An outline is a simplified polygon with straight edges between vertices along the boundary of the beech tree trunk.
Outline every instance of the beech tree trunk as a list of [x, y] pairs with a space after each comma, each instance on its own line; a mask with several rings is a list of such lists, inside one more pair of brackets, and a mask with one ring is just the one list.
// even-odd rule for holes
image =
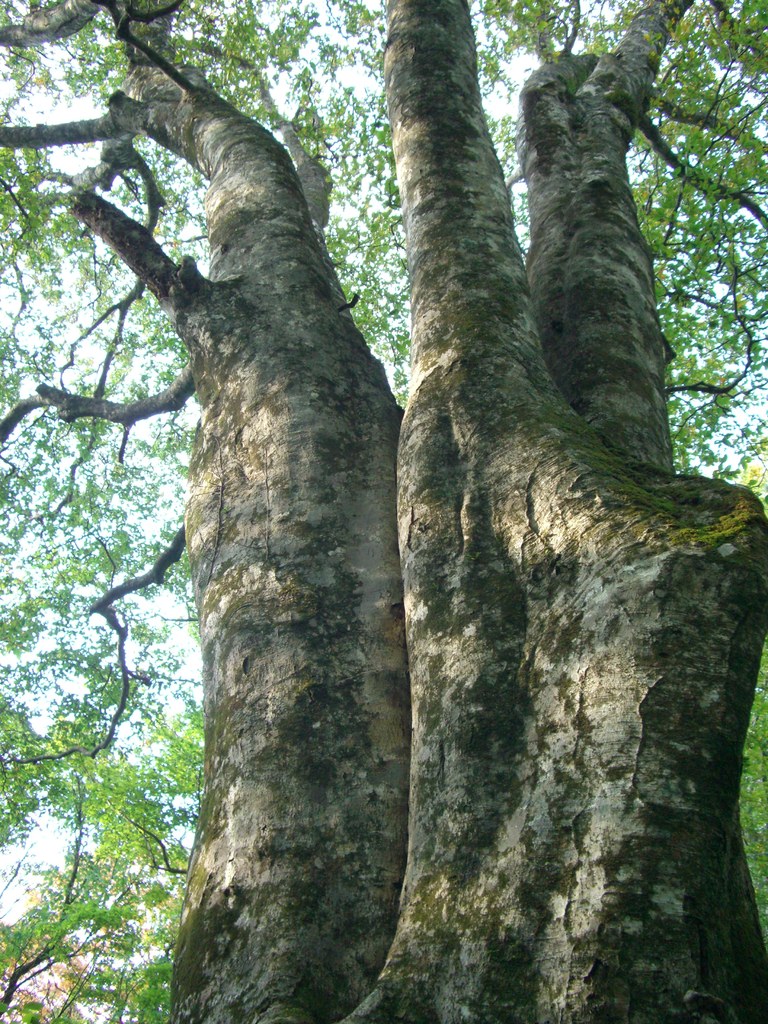
[[624, 158], [667, 38], [689, 4], [657, 0], [638, 15], [615, 54], [567, 57], [536, 72], [524, 90], [521, 157], [530, 189], [532, 247], [526, 268], [516, 241], [505, 187], [481, 108], [466, 0], [390, 0], [385, 75], [407, 236], [413, 315], [412, 391], [402, 425], [384, 378], [346, 311], [293, 165], [273, 137], [201, 86], [177, 87], [158, 70], [137, 69], [111, 113], [126, 131], [147, 133], [208, 176], [210, 278], [174, 264], [97, 200], [82, 200], [76, 211], [150, 283], [189, 347], [202, 418], [191, 471], [187, 531], [205, 660], [206, 786], [174, 973], [175, 1024], [335, 1021], [424, 1024], [688, 1024], [710, 1020], [762, 1024], [768, 1005], [768, 970], [740, 837], [737, 805], [741, 755], [768, 609], [768, 532], [759, 504], [746, 490], [673, 473], [663, 391], [664, 345], [655, 312], [652, 265], [632, 205]]

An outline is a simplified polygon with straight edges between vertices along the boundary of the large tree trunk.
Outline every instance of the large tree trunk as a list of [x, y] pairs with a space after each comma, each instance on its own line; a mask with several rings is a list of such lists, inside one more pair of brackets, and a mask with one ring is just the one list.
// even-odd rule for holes
[[[157, 71], [138, 69], [112, 111], [125, 130], [147, 133], [209, 177], [210, 281], [106, 227], [99, 203], [79, 210], [153, 286], [188, 345], [203, 415], [191, 471], [187, 531], [205, 658], [206, 788], [173, 981], [176, 1024], [334, 1020], [454, 1024], [763, 1022], [768, 1004], [768, 970], [740, 839], [737, 803], [741, 753], [768, 608], [768, 534], [759, 504], [744, 490], [673, 474], [663, 391], [664, 345], [656, 317], [650, 259], [638, 228], [626, 177], [626, 150], [669, 33], [688, 3], [655, 3], [638, 15], [615, 55], [565, 58], [536, 72], [525, 90], [523, 163], [530, 187], [532, 247], [527, 269], [515, 240], [507, 193], [481, 108], [466, 0], [390, 0], [386, 68], [388, 97], [405, 218], [413, 308], [413, 377], [398, 453], [399, 567], [396, 550], [395, 464], [400, 414], [341, 300], [292, 166], [275, 139], [202, 87], [176, 88]], [[413, 722], [405, 881], [408, 697], [402, 631], [401, 567]]]
[[[395, 923], [404, 866], [407, 803], [409, 718], [401, 585], [396, 532], [395, 459], [400, 416], [381, 366], [372, 358], [344, 305], [289, 156], [271, 135], [202, 86], [179, 90], [160, 71], [138, 66], [112, 104], [113, 115], [128, 131], [142, 131], [191, 162], [211, 183], [205, 200], [212, 260], [207, 280], [191, 264], [157, 273], [154, 288], [188, 346], [202, 415], [190, 470], [186, 533], [199, 617], [203, 656], [206, 739], [204, 796], [175, 964], [173, 1021], [331, 1020], [351, 1010], [370, 989], [384, 961]], [[151, 240], [130, 247], [113, 231], [109, 239], [144, 277]]]
[[766, 618], [766, 532], [759, 504], [742, 491], [672, 474], [662, 392], [663, 345], [656, 319], [650, 265], [633, 212], [623, 165], [635, 111], [642, 110], [652, 77], [650, 64], [680, 8], [654, 7], [639, 16], [616, 55], [596, 63], [577, 58], [539, 73], [528, 86], [524, 109], [533, 241], [529, 290], [510, 222], [507, 197], [482, 117], [468, 13], [462, 0], [391, 0], [387, 71], [390, 112], [404, 209], [412, 285], [414, 362], [412, 392], [400, 439], [399, 508], [414, 729], [408, 867], [398, 932], [378, 988], [353, 1019], [461, 1021], [694, 1021], [707, 1005], [717, 1019], [761, 1022], [768, 1006], [768, 974], [740, 840], [737, 803], [741, 752]]

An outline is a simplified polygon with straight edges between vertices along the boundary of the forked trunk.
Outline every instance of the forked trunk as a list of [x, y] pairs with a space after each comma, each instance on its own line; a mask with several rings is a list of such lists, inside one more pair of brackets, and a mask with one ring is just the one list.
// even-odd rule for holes
[[[395, 530], [395, 460], [399, 411], [343, 304], [289, 159], [271, 136], [204, 88], [169, 86], [160, 72], [138, 69], [112, 110], [119, 123], [177, 152], [209, 178], [210, 281], [104, 225], [104, 204], [83, 201], [79, 212], [148, 280], [188, 345], [203, 415], [191, 470], [187, 532], [205, 658], [206, 790], [176, 959], [174, 1024], [376, 1022], [380, 1024], [690, 1024], [709, 1020], [762, 1024], [768, 1004], [768, 971], [740, 838], [737, 800], [743, 742], [768, 610], [768, 533], [759, 503], [742, 489], [673, 474], [663, 389], [664, 344], [656, 316], [650, 258], [637, 226], [624, 162], [632, 130], [645, 109], [660, 51], [689, 4], [657, 2], [639, 13], [616, 52], [599, 59], [568, 57], [535, 73], [524, 93], [523, 163], [530, 187], [532, 250], [527, 269], [516, 244], [505, 186], [482, 114], [466, 0], [390, 0], [386, 76], [411, 275], [414, 351], [411, 396], [399, 438], [399, 566]], [[402, 631], [401, 569], [412, 696], [410, 803], [405, 877], [408, 698]]]
[[[351, 1019], [390, 1022], [691, 1022], [710, 1017], [758, 1024], [768, 1007], [766, 962], [740, 839], [737, 804], [741, 754], [766, 618], [767, 533], [759, 504], [744, 490], [671, 474], [662, 388], [663, 344], [656, 319], [649, 260], [637, 229], [623, 167], [632, 119], [611, 96], [642, 102], [652, 75], [640, 76], [643, 47], [659, 49], [667, 8], [643, 12], [621, 45], [625, 65], [590, 62], [566, 90], [567, 67], [543, 71], [530, 83], [524, 107], [532, 215], [531, 299], [512, 230], [503, 181], [487, 135], [478, 94], [469, 14], [461, 0], [391, 0], [387, 61], [388, 96], [405, 217], [412, 286], [414, 359], [412, 392], [399, 443], [399, 510], [414, 725], [408, 866], [398, 932], [377, 989]], [[563, 198], [562, 164], [571, 161], [574, 189], [601, 191], [605, 205]], [[622, 391], [626, 416], [617, 426]]]

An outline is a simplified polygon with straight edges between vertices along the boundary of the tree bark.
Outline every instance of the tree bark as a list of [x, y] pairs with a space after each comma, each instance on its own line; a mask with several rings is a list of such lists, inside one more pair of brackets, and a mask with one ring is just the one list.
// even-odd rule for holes
[[184, 93], [152, 68], [138, 67], [113, 103], [113, 116], [128, 131], [143, 132], [186, 159], [210, 180], [206, 201], [211, 257], [208, 280], [188, 262], [154, 288], [187, 344], [202, 416], [190, 471], [186, 533], [199, 616], [204, 665], [206, 741], [205, 790], [175, 965], [173, 1021], [332, 1020], [351, 1010], [368, 991], [382, 965], [394, 926], [404, 864], [409, 716], [395, 517], [395, 457], [400, 415], [382, 372], [345, 311], [288, 155], [269, 133], [202, 86]]
[[[378, 987], [349, 1021], [608, 1022], [696, 1021], [707, 1005], [719, 1018], [758, 1023], [768, 1004], [768, 972], [739, 836], [737, 804], [741, 752], [766, 617], [767, 529], [758, 503], [742, 490], [668, 473], [668, 443], [658, 415], [630, 416], [630, 430], [604, 441], [616, 412], [613, 393], [627, 367], [646, 408], [658, 403], [660, 344], [645, 253], [638, 240], [623, 269], [643, 301], [630, 301], [637, 329], [629, 332], [623, 306], [606, 308], [584, 347], [595, 359], [607, 344], [630, 351], [606, 366], [608, 394], [575, 374], [577, 394], [589, 393], [584, 417], [573, 414], [572, 374], [550, 380], [539, 334], [547, 288], [529, 291], [480, 104], [468, 10], [463, 0], [390, 0], [387, 87], [411, 270], [414, 356], [413, 386], [399, 444], [399, 513], [414, 727], [408, 865], [398, 930]], [[605, 239], [616, 229], [616, 205], [582, 210], [584, 232]], [[606, 165], [618, 166], [627, 138], [598, 134]], [[582, 272], [583, 246], [556, 255], [571, 282]], [[630, 236], [631, 220], [619, 216], [622, 237]]]
[[[205, 789], [174, 973], [174, 1024], [324, 1024], [331, 1021], [425, 1024], [760, 1024], [768, 1004], [768, 971], [737, 822], [741, 754], [768, 611], [768, 529], [758, 502], [746, 490], [673, 473], [663, 389], [664, 345], [655, 310], [651, 260], [637, 225], [625, 168], [630, 134], [643, 118], [658, 59], [688, 0], [657, 0], [639, 12], [617, 50], [598, 59], [567, 54], [536, 72], [524, 91], [522, 160], [530, 189], [532, 246], [526, 268], [516, 240], [506, 190], [483, 116], [467, 0], [390, 0], [385, 72], [411, 279], [413, 366], [410, 401], [402, 423], [383, 374], [355, 327], [322, 243], [328, 180], [290, 135], [299, 173], [275, 138], [186, 72], [135, 65], [107, 120], [68, 126], [48, 141], [144, 134], [204, 174], [211, 259], [207, 277], [189, 260], [174, 264], [149, 231], [91, 192], [78, 197], [74, 213], [114, 248], [163, 305], [189, 349], [191, 374], [147, 403], [120, 407], [48, 391], [19, 405], [1, 426], [9, 432], [28, 409], [54, 403], [65, 418], [95, 414], [124, 423], [196, 390], [202, 416], [190, 470], [186, 529], [203, 649], [206, 735]], [[92, 16], [92, 5], [68, 2], [24, 32], [63, 33], [70, 13]]]

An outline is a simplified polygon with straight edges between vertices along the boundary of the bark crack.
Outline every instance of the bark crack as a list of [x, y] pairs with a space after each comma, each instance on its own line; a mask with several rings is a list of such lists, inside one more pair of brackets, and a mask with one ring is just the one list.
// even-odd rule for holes
[[266, 559], [270, 561], [271, 518], [271, 501], [269, 471], [269, 453], [267, 445], [263, 445], [264, 480], [266, 505], [264, 535]]
[[641, 803], [645, 802], [640, 792], [638, 783], [639, 765], [639, 761], [646, 744], [645, 727], [645, 723], [643, 715], [643, 706], [649, 698], [660, 680], [656, 679], [648, 686], [644, 695], [638, 704], [637, 711], [640, 722], [640, 733], [634, 758], [634, 766], [630, 782], [633, 790]]
[[540, 538], [540, 533], [538, 523], [535, 514], [535, 508], [533, 494], [533, 488], [536, 478], [536, 474], [534, 470], [528, 476], [526, 486], [525, 502], [526, 508], [526, 515], [529, 527], [536, 536]]
[[224, 470], [222, 448], [221, 444], [218, 438], [214, 435], [213, 439], [217, 445], [218, 461], [218, 500], [216, 530], [214, 538], [214, 542], [205, 586], [207, 588], [211, 581], [220, 545], [223, 526], [224, 484]]

